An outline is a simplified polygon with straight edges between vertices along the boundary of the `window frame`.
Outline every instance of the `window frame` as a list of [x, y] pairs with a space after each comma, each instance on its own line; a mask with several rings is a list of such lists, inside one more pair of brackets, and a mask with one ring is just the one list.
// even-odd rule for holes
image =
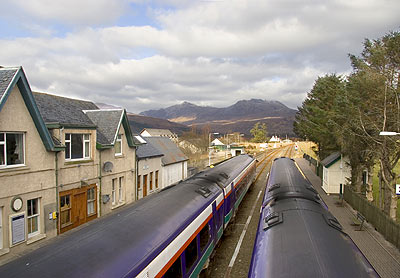
[[111, 195], [112, 205], [115, 206], [116, 204], [116, 186], [115, 186], [117, 182], [117, 178], [113, 178], [112, 180], [111, 191]]
[[119, 183], [118, 186], [118, 203], [120, 204], [124, 202], [124, 195], [123, 188], [124, 190], [123, 182], [123, 178], [122, 176], [118, 178]]
[[156, 170], [155, 173], [155, 189], [158, 189], [159, 183], [158, 185], [159, 179], [159, 170]]
[[[73, 224], [72, 219], [72, 212], [71, 214], [72, 208], [72, 194], [67, 194], [60, 196], [60, 228], [63, 228], [68, 226], [72, 224]], [[69, 201], [69, 207], [64, 207], [66, 208], [61, 207], [61, 198], [65, 198], [68, 197]], [[68, 212], [69, 218], [69, 222], [63, 223], [62, 224], [62, 219], [61, 214], [65, 212]]]
[[[27, 228], [28, 238], [31, 238], [39, 234], [40, 234], [40, 198], [33, 198], [35, 199], [31, 199], [27, 200], [27, 215], [26, 219], [27, 223]], [[36, 202], [37, 213], [35, 214], [30, 215], [31, 211], [29, 209], [29, 202], [31, 201], [36, 201], [37, 203]], [[33, 232], [29, 232], [30, 229], [32, 229], [32, 225], [29, 222], [30, 219], [34, 219], [35, 217], [37, 220], [37, 230]], [[31, 208], [33, 207], [31, 203]]]
[[[116, 140], [114, 146], [115, 156], [121, 156], [123, 155], [122, 140], [122, 134], [118, 134], [116, 138]], [[117, 144], [118, 144], [120, 149], [118, 153], [117, 151]]]
[[[97, 196], [96, 186], [95, 188], [94, 186], [87, 189], [87, 208], [87, 216], [89, 217], [95, 215], [97, 212], [96, 202], [97, 198], [96, 194]], [[89, 203], [93, 204], [93, 212], [89, 213]], [[89, 199], [89, 191], [93, 191], [93, 199]]]
[[[64, 156], [66, 161], [67, 161], [91, 160], [91, 134], [89, 133], [65, 133], [64, 139], [65, 141], [66, 150], [65, 152], [65, 156]], [[80, 135], [82, 138], [82, 157], [76, 158], [70, 158], [72, 157], [72, 153], [73, 147], [72, 148], [73, 142], [72, 138], [73, 134], [75, 136]], [[69, 154], [69, 157], [67, 157], [67, 154]], [[66, 138], [69, 137], [68, 139]]]
[[[0, 146], [3, 150], [4, 155], [3, 160], [4, 158], [4, 164], [0, 164], [0, 168], [8, 168], [25, 166], [26, 159], [25, 155], [26, 153], [25, 146], [26, 148], [25, 140], [26, 140], [25, 136], [25, 132], [0, 132], [0, 134], [3, 134], [3, 139], [0, 139]], [[22, 162], [22, 163], [8, 165], [7, 162], [8, 158], [7, 155], [7, 134], [18, 135], [20, 135], [22, 139], [22, 153], [21, 157], [23, 161]]]

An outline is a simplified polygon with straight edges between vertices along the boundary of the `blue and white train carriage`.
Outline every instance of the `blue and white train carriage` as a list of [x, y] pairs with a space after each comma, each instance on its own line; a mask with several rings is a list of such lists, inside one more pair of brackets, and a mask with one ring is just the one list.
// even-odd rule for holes
[[211, 254], [240, 203], [255, 178], [256, 160], [247, 155], [240, 155], [166, 189], [157, 194], [153, 194], [109, 215], [86, 224], [76, 230], [61, 235], [43, 247], [0, 267], [0, 277], [50, 277], [136, 277], [143, 278], [154, 277], [175, 278], [198, 277], [201, 271], [207, 266]]

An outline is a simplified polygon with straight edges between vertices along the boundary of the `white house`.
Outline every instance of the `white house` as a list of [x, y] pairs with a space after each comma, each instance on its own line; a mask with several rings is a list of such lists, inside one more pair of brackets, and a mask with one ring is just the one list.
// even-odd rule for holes
[[187, 165], [188, 159], [175, 143], [167, 137], [145, 137], [146, 142], [150, 144], [164, 155], [161, 157], [162, 167], [162, 184], [161, 189], [179, 181], [186, 179], [188, 175], [187, 169]]
[[322, 187], [324, 191], [328, 194], [340, 194], [340, 184], [342, 184], [344, 191], [344, 186], [346, 179], [351, 177], [351, 169], [348, 162], [349, 162], [347, 158], [342, 156], [339, 152], [335, 152], [320, 162], [323, 166], [323, 176]]

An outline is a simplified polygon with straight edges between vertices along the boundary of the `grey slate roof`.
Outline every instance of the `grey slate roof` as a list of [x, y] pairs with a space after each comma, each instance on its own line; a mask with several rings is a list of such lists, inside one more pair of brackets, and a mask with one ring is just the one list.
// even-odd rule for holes
[[103, 145], [114, 145], [115, 141], [116, 135], [119, 129], [124, 110], [120, 109], [113, 110], [97, 110], [83, 111], [89, 118], [97, 127], [97, 142]]
[[83, 110], [95, 110], [99, 109], [94, 103], [87, 101], [73, 99], [52, 95], [41, 93], [34, 92], [33, 95], [40, 112], [46, 124], [54, 123], [55, 124], [59, 124], [62, 126], [95, 128], [95, 124], [90, 120], [88, 116], [84, 114]]
[[166, 165], [187, 161], [188, 159], [175, 143], [170, 139], [167, 137], [144, 137], [144, 139], [154, 147], [164, 154], [162, 158], [162, 165]]
[[147, 143], [142, 145], [138, 146], [136, 153], [137, 157], [139, 160], [142, 159], [156, 157], [160, 157], [164, 155], [161, 151], [154, 147], [151, 143], [146, 140]]
[[1, 100], [6, 91], [13, 79], [19, 69], [20, 68], [0, 68], [0, 100]]
[[170, 131], [171, 130], [165, 129], [158, 129], [148, 128], [144, 128], [141, 132], [147, 131], [150, 135], [155, 137], [156, 136], [177, 136]]
[[340, 159], [341, 155], [341, 153], [340, 152], [337, 152], [333, 153], [321, 161], [321, 164], [327, 168], [331, 166], [333, 164], [338, 160]]

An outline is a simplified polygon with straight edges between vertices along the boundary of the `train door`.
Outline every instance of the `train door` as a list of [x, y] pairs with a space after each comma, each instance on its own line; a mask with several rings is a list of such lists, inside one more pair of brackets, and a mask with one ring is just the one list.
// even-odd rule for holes
[[216, 208], [216, 202], [213, 202], [212, 207], [213, 219], [213, 223], [211, 231], [212, 237], [216, 245], [218, 239], [217, 232], [219, 229], [220, 225], [219, 214]]

